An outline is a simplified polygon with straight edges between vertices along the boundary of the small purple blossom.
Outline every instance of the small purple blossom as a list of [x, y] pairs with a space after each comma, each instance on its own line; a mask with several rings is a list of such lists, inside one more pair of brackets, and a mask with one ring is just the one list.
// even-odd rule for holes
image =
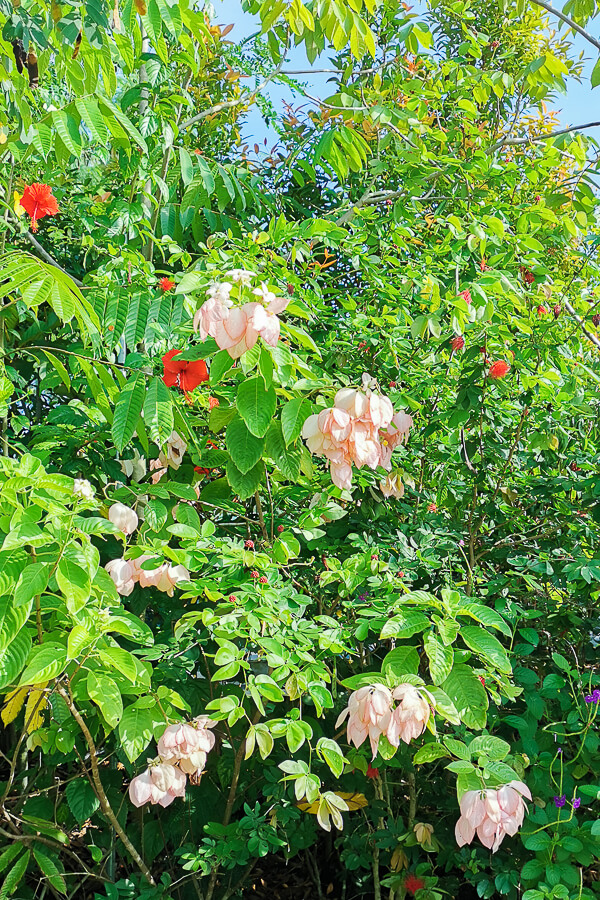
[[586, 695], [584, 700], [588, 703], [600, 703], [600, 689], [595, 689], [590, 695]]
[[581, 804], [581, 799], [579, 798], [574, 798], [572, 802], [572, 806], [575, 810], [579, 808]]
[[563, 753], [562, 747], [559, 747], [557, 750], [557, 755], [562, 755], [562, 751]]
[[368, 598], [370, 596], [368, 592], [361, 594], [358, 596], [358, 600], [361, 602], [365, 602]]
[[558, 796], [554, 796], [554, 803], [555, 807], [560, 809], [561, 808], [565, 806], [566, 800], [566, 795], [562, 794], [564, 795]]
[[465, 546], [465, 542], [462, 538], [460, 541], [459, 539], [459, 547], [463, 547]]

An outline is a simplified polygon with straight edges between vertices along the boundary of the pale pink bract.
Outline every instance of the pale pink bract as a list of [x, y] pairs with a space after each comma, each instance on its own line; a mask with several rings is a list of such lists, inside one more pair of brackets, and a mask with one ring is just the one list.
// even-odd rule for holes
[[175, 798], [185, 796], [186, 776], [184, 772], [178, 768], [167, 763], [152, 764], [144, 773], [133, 778], [129, 786], [129, 796], [134, 806], [140, 807], [149, 802], [154, 805], [158, 804], [163, 807], [169, 806]]
[[514, 780], [498, 789], [485, 789], [465, 792], [460, 800], [461, 815], [455, 826], [455, 836], [459, 846], [471, 843], [476, 834], [483, 845], [495, 853], [506, 835], [514, 836], [523, 823], [526, 807], [523, 797], [532, 800], [529, 788], [523, 782]]
[[108, 513], [108, 519], [121, 531], [127, 535], [132, 534], [138, 526], [138, 517], [135, 511], [131, 508], [119, 502], [117, 502], [110, 507]]

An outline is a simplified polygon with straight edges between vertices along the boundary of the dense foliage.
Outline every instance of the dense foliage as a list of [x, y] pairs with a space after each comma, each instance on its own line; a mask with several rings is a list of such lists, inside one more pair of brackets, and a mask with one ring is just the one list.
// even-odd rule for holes
[[[0, 1], [0, 280], [1, 284], [0, 463], [0, 898], [227, 899], [242, 895], [430, 900], [453, 897], [589, 900], [600, 896], [599, 737], [600, 319], [595, 141], [582, 130], [560, 128], [550, 108], [583, 65], [571, 43], [575, 25], [596, 53], [600, 45], [585, 30], [598, 11], [593, 0], [569, 0], [559, 17], [548, 3], [433, 0], [419, 13], [398, 2], [246, 2], [258, 22], [255, 36], [237, 44], [209, 10], [182, 0]], [[285, 59], [294, 44], [329, 75], [330, 96], [318, 101]], [[271, 150], [245, 144], [246, 112], [259, 107], [280, 136]], [[290, 102], [280, 115], [264, 91], [269, 82], [288, 85]]]

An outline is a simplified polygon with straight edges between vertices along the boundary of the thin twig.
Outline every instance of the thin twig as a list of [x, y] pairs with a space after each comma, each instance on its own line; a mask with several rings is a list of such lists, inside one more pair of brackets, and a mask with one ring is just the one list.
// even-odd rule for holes
[[530, 0], [530, 1], [543, 8], [548, 12], [565, 22], [571, 28], [599, 50], [600, 50], [600, 42], [574, 21], [562, 12], [558, 10], [544, 0]]
[[62, 697], [81, 730], [89, 750], [91, 769], [91, 779], [102, 810], [140, 870], [147, 882], [154, 886], [155, 882], [148, 867], [120, 824], [111, 807], [101, 782], [96, 749], [92, 736], [84, 720], [69, 694], [60, 683], [56, 688], [61, 697]]

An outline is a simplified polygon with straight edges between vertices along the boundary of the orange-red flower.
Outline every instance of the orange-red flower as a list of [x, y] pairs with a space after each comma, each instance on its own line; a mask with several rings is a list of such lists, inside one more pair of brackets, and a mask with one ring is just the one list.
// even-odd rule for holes
[[171, 280], [167, 277], [163, 277], [159, 280], [158, 285], [162, 292], [165, 293], [174, 289], [176, 285], [174, 281]]
[[185, 393], [191, 391], [201, 383], [208, 381], [209, 376], [206, 364], [203, 360], [189, 361], [174, 359], [182, 351], [174, 349], [170, 351], [162, 358], [164, 367], [163, 380], [167, 386], [177, 386]]
[[20, 204], [31, 218], [31, 223], [32, 231], [37, 231], [37, 220], [50, 215], [56, 215], [59, 211], [58, 204], [56, 199], [52, 194], [52, 187], [41, 183], [35, 183], [25, 186], [20, 202]]
[[455, 335], [451, 342], [451, 347], [453, 351], [457, 351], [463, 349], [465, 345], [465, 338], [461, 335]]
[[489, 378], [497, 380], [504, 378], [508, 373], [511, 367], [504, 360], [500, 360], [492, 363], [489, 370], [488, 374]]

